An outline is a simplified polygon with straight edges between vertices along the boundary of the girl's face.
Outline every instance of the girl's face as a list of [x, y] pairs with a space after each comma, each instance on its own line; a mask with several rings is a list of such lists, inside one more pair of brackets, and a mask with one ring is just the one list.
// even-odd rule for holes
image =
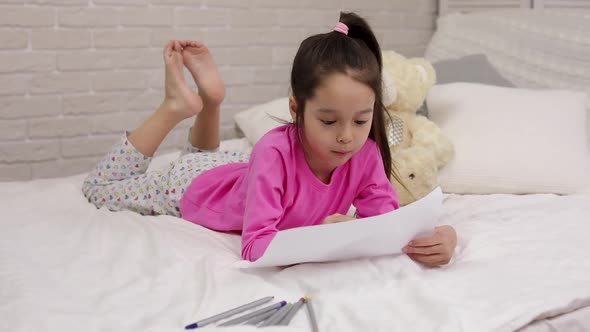
[[[354, 80], [350, 77], [341, 73], [336, 73], [325, 78], [322, 83], [315, 91], [315, 96], [306, 101], [304, 117], [302, 138], [306, 159], [314, 174], [322, 181], [328, 182], [332, 172], [335, 168], [346, 163], [351, 157], [363, 147], [371, 130], [375, 95], [369, 86]], [[294, 120], [298, 108], [294, 98], [291, 96], [290, 103], [291, 114]]]

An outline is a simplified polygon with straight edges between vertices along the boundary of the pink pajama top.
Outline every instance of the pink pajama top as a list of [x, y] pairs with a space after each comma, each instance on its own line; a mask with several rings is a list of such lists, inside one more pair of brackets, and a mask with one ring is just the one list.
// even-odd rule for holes
[[292, 125], [284, 125], [269, 132], [255, 144], [248, 163], [234, 163], [216, 167], [197, 176], [187, 188], [180, 201], [180, 212], [184, 219], [216, 231], [240, 232], [242, 237], [242, 258], [253, 261], [261, 257], [278, 231], [292, 228], [321, 224], [327, 216], [338, 213], [346, 215], [352, 203], [357, 209], [357, 219], [389, 212], [399, 207], [398, 196], [385, 174], [381, 156], [375, 141], [368, 139], [362, 148], [344, 164], [335, 169], [328, 184], [322, 182], [312, 172], [305, 159], [303, 150], [297, 136], [297, 129]]

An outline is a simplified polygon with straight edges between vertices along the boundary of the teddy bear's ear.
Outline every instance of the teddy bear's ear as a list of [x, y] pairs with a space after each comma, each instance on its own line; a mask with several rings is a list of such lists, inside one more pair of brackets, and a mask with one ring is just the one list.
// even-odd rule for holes
[[392, 105], [396, 101], [397, 97], [397, 89], [395, 81], [386, 71], [382, 71], [382, 102], [385, 107]]
[[416, 69], [420, 75], [421, 81], [423, 83], [427, 81], [428, 79], [428, 74], [425, 68], [421, 65], [415, 64], [417, 65], [414, 65]]
[[423, 86], [429, 88], [436, 83], [436, 73], [431, 63], [426, 60], [422, 58], [414, 58], [410, 60], [413, 65]]

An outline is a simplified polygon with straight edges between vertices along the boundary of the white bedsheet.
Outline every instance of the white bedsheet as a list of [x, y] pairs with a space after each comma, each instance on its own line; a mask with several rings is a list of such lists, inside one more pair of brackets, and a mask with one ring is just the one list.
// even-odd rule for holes
[[[590, 303], [590, 196], [568, 196], [538, 195], [446, 196], [442, 222], [455, 226], [462, 239], [453, 263], [441, 269], [425, 269], [404, 256], [364, 259], [335, 263], [304, 264], [282, 269], [241, 270], [231, 267], [239, 258], [239, 236], [217, 233], [177, 218], [167, 216], [145, 217], [129, 212], [114, 213], [104, 209], [98, 210], [86, 201], [79, 190], [84, 175], [59, 179], [0, 184], [0, 331], [183, 331], [185, 325], [207, 316], [264, 296], [273, 295], [279, 300], [295, 301], [307, 293], [313, 295], [321, 331], [513, 331], [546, 312], [567, 312]], [[289, 327], [270, 328], [266, 331], [310, 331], [307, 315], [301, 310]], [[255, 328], [233, 327], [226, 330], [249, 331]], [[165, 158], [159, 158], [154, 165], [161, 165]]]

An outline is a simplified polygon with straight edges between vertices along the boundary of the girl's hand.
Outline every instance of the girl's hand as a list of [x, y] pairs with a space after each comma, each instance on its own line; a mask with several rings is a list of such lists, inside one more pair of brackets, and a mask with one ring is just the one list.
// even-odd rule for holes
[[334, 214], [325, 218], [323, 222], [321, 223], [325, 224], [329, 224], [343, 222], [352, 220], [356, 219], [356, 218], [346, 215], [338, 214]]
[[436, 267], [447, 264], [449, 263], [453, 255], [457, 242], [457, 235], [453, 227], [446, 225], [435, 227], [435, 234], [431, 237], [412, 240], [401, 250], [405, 253], [413, 260], [430, 267]]

